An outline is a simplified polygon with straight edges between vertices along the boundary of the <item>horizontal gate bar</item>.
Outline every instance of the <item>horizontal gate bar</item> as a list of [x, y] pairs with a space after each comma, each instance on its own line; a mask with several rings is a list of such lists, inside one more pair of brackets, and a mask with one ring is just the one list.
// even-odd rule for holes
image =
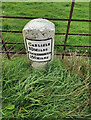
[[[12, 16], [0, 16], [0, 18], [8, 18], [21, 19], [35, 19], [39, 17], [24, 17]], [[50, 20], [63, 21], [68, 21], [70, 19], [64, 19], [52, 18], [43, 18], [46, 19]], [[71, 21], [76, 21], [87, 22], [91, 22], [91, 20], [79, 19], [71, 19]]]
[[[12, 31], [4, 30], [0, 30], [0, 32], [4, 32], [15, 33], [22, 33], [22, 31]], [[76, 35], [87, 36], [91, 36], [91, 34], [83, 34], [71, 33], [67, 34], [70, 35]], [[65, 35], [67, 33], [55, 33], [55, 35]]]
[[[68, 33], [68, 35], [76, 35], [87, 36], [91, 36], [91, 34], [81, 34], [77, 33], [79, 34], [75, 33]], [[57, 35], [65, 35], [67, 33], [54, 33]]]
[[[5, 44], [23, 44], [25, 43], [21, 43], [11, 42], [5, 42]], [[1, 45], [3, 43], [1, 42], [0, 42]]]
[[[0, 53], [5, 53], [18, 54], [28, 54], [25, 52], [7, 52], [3, 51], [1, 52], [0, 50]], [[78, 54], [75, 56], [82, 56], [91, 57], [91, 55], [82, 55]], [[66, 53], [65, 56], [74, 56], [74, 55]], [[53, 54], [56, 55], [61, 55], [63, 54], [55, 53], [57, 54]]]
[[75, 47], [91, 47], [91, 46], [83, 45], [67, 45], [59, 44], [55, 44], [55, 46], [62, 46]]
[[4, 30], [0, 30], [0, 32], [4, 32], [15, 33], [22, 33], [22, 31], [16, 31]]
[[[91, 46], [85, 45], [66, 45], [66, 46], [71, 47], [91, 47]], [[5, 44], [23, 44], [25, 43], [21, 43], [11, 42], [5, 42]], [[64, 44], [55, 44], [55, 46], [65, 46]], [[1, 45], [3, 43], [1, 42], [0, 42]]]
[[1, 51], [0, 52], [1, 53], [7, 53], [18, 54], [26, 54], [26, 52], [15, 52], [7, 51], [9, 52]]

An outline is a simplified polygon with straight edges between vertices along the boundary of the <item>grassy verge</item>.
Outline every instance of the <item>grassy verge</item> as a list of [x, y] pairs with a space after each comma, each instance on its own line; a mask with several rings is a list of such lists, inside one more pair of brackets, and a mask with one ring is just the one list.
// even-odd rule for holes
[[67, 118], [79, 118], [90, 119], [89, 112], [89, 61], [83, 61], [85, 60], [81, 58], [76, 59], [76, 57], [73, 61], [73, 59], [68, 60], [66, 59], [63, 61], [59, 59], [56, 59], [48, 64], [45, 69], [42, 69], [38, 71], [31, 68], [28, 63], [27, 59], [24, 57], [15, 57], [12, 61], [8, 61], [5, 57], [2, 61], [3, 69], [2, 73], [3, 77], [2, 76], [3, 82], [3, 110], [2, 112], [3, 116], [3, 120], [13, 119], [30, 120], [57, 120], [61, 120]]

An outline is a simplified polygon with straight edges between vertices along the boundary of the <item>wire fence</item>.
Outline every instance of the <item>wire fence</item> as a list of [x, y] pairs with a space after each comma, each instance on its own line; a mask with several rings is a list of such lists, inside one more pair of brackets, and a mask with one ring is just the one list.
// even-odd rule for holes
[[[55, 35], [65, 35], [65, 39], [64, 44], [55, 44], [55, 46], [63, 46], [63, 53], [59, 54], [58, 52], [56, 55], [62, 55], [62, 58], [64, 58], [64, 56], [69, 56], [72, 54], [65, 53], [66, 47], [86, 47], [90, 48], [91, 46], [89, 45], [90, 46], [86, 45], [68, 45], [67, 43], [68, 37], [69, 35], [82, 36], [91, 36], [91, 34], [87, 33], [89, 34], [83, 34], [77, 33], [79, 34], [75, 33], [69, 33], [70, 25], [71, 21], [86, 22], [91, 22], [91, 20], [76, 19], [72, 19], [72, 15], [74, 7], [75, 1], [76, 0], [73, 0], [71, 6], [70, 14], [69, 15], [69, 19], [64, 19], [50, 18], [44, 18], [44, 19], [56, 21], [68, 21], [67, 30], [65, 33], [55, 33]], [[2, 51], [0, 51], [0, 53], [4, 53], [7, 54], [8, 59], [10, 59], [10, 54], [26, 54], [26, 52], [21, 52], [21, 51], [23, 48], [24, 47], [20, 48], [20, 50], [18, 52], [10, 51], [10, 49], [8, 50], [6, 46], [8, 44], [9, 46], [9, 44], [13, 45], [11, 48], [12, 51], [12, 47], [16, 47], [14, 46], [24, 44], [23, 42], [5, 42], [5, 40], [3, 38], [2, 33], [20, 33], [21, 35], [22, 31], [14, 31], [4, 30], [0, 30], [0, 34], [1, 40], [0, 44], [2, 44], [4, 48], [4, 50]], [[2, 18], [5, 19], [3, 18], [18, 19], [35, 19], [38, 17], [24, 17], [10, 16], [0, 16], [1, 20]], [[91, 57], [91, 55], [89, 54], [87, 55], [82, 55], [84, 56]], [[77, 56], [82, 56], [79, 54], [77, 54]]]

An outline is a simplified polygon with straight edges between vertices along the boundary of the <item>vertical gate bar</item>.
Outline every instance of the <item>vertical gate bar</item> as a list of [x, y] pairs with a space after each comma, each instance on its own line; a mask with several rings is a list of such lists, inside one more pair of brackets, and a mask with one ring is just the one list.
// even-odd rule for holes
[[8, 58], [10, 61], [10, 57], [8, 51], [7, 53], [7, 49], [3, 38], [1, 34], [1, 31], [0, 33], [0, 37], [5, 50]]
[[72, 15], [74, 6], [75, 0], [72, 0], [72, 3], [70, 13], [68, 23], [67, 30], [65, 38], [64, 47], [62, 56], [62, 60], [64, 57], [64, 52], [66, 48], [66, 46], [68, 35], [70, 26]]

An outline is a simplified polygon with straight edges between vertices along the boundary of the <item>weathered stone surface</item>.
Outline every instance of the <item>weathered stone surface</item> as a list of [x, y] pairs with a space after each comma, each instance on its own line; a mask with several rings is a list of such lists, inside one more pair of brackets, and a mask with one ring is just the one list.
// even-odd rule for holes
[[[40, 19], [36, 19], [32, 20], [26, 24], [23, 30], [23, 35], [26, 49], [28, 57], [29, 57], [30, 54], [30, 58], [32, 59], [30, 59], [32, 67], [37, 68], [35, 69], [40, 69], [40, 68], [45, 66], [46, 65], [48, 61], [47, 60], [48, 56], [50, 58], [51, 55], [51, 59], [50, 60], [54, 59], [53, 58], [54, 50], [54, 41], [55, 29], [55, 25], [51, 22], [45, 19], [39, 18]], [[38, 55], [40, 54], [43, 54], [42, 58]], [[47, 48], [50, 55], [45, 55], [48, 54], [47, 52]], [[44, 55], [45, 60], [42, 60], [42, 59]], [[38, 56], [36, 57], [35, 53], [37, 53]], [[30, 45], [28, 48], [27, 46], [30, 44]], [[46, 45], [49, 44], [49, 46]], [[31, 54], [32, 52], [32, 56]], [[38, 61], [37, 59], [38, 57]], [[31, 53], [28, 53], [29, 52]]]

